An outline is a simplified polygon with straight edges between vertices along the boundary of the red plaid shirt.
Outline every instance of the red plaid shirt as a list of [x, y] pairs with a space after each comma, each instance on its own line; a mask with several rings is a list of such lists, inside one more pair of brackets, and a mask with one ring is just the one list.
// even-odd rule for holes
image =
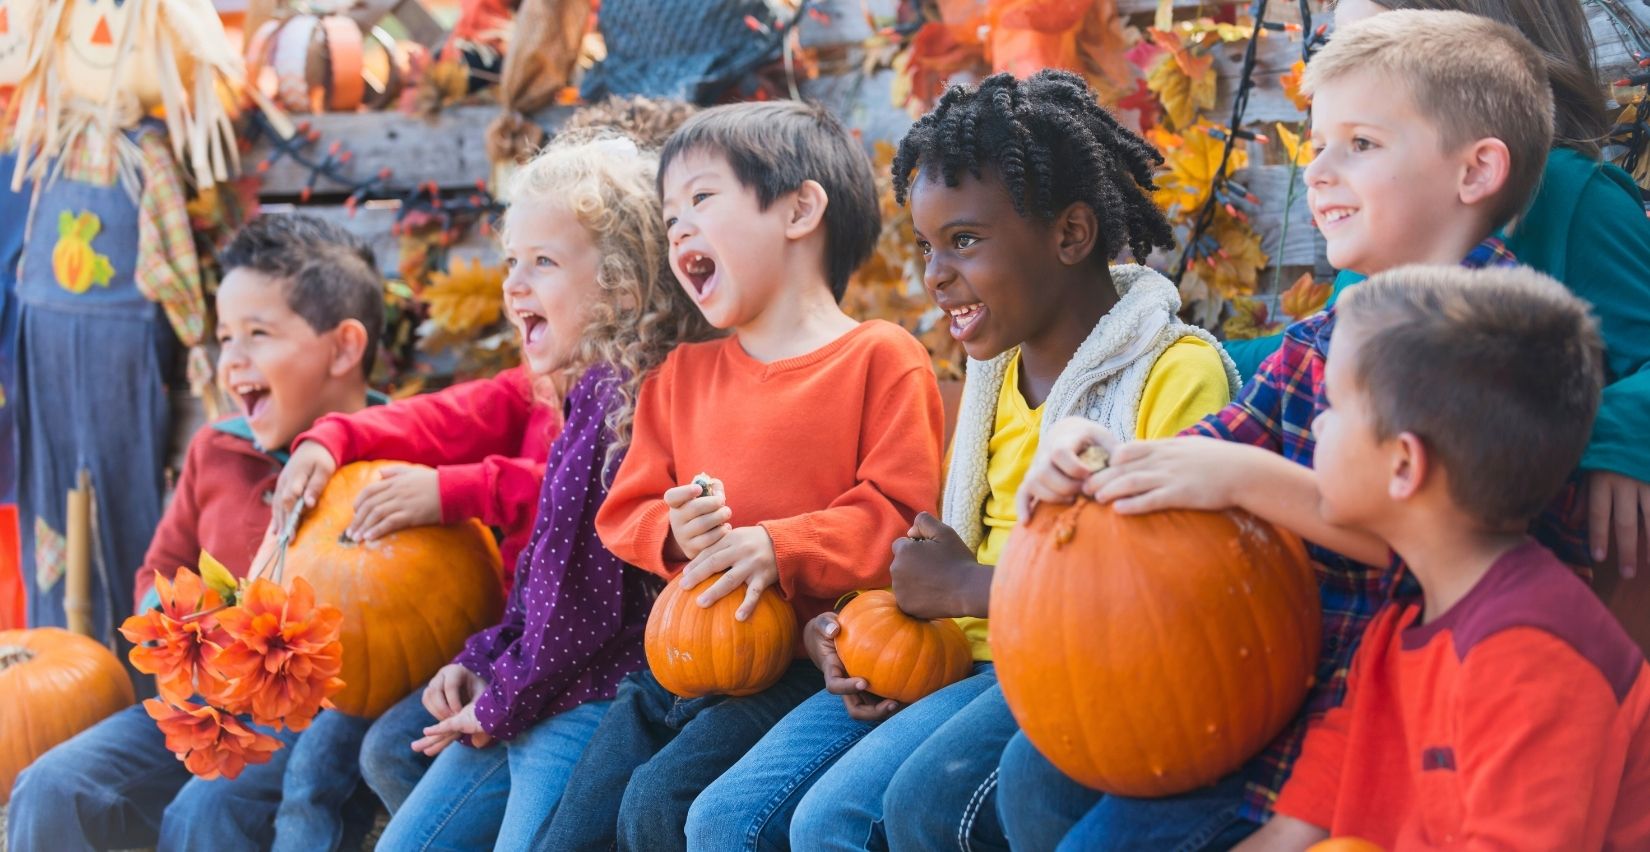
[[[1307, 723], [1342, 702], [1351, 659], [1366, 625], [1390, 595], [1394, 583], [1405, 576], [1399, 561], [1383, 566], [1365, 565], [1322, 547], [1307, 545], [1317, 571], [1323, 615], [1321, 652], [1313, 687], [1298, 718], [1244, 769], [1248, 785], [1242, 815], [1252, 821], [1264, 822], [1298, 755]], [[1234, 402], [1184, 432], [1263, 447], [1302, 465], [1311, 466], [1315, 442], [1311, 428], [1314, 419], [1326, 406], [1322, 393], [1325, 361], [1336, 319], [1334, 306], [1287, 327], [1281, 348], [1265, 361]], [[1536, 536], [1571, 564], [1585, 564], [1585, 548], [1576, 505], [1578, 491], [1573, 481], [1537, 525]], [[1500, 240], [1492, 236], [1473, 250], [1461, 263], [1468, 268], [1518, 265]]]

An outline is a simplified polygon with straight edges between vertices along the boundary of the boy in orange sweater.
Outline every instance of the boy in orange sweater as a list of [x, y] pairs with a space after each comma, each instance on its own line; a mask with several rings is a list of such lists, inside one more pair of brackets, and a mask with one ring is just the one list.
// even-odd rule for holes
[[[1315, 419], [1315, 475], [1323, 519], [1387, 541], [1411, 572], [1367, 628], [1353, 661], [1345, 701], [1313, 724], [1271, 821], [1240, 849], [1302, 849], [1329, 835], [1362, 837], [1388, 848], [1650, 849], [1650, 672], [1641, 653], [1583, 582], [1525, 531], [1582, 456], [1600, 399], [1602, 346], [1586, 305], [1545, 276], [1527, 269], [1408, 267], [1374, 277], [1342, 297], [1323, 384], [1331, 405]], [[1485, 413], [1501, 415], [1485, 429]]]
[[[835, 119], [819, 107], [793, 102], [739, 104], [707, 110], [685, 123], [663, 149], [660, 178], [673, 271], [708, 320], [732, 336], [678, 347], [640, 391], [632, 443], [596, 520], [601, 539], [614, 554], [663, 578], [678, 574], [687, 588], [718, 575], [697, 598], [703, 607], [731, 593], [743, 597], [737, 618], [746, 618], [765, 588], [792, 600], [800, 626], [852, 590], [888, 585], [891, 543], [907, 531], [917, 513], [934, 509], [940, 481], [941, 402], [926, 351], [910, 334], [890, 323], [853, 321], [838, 306], [851, 272], [868, 257], [880, 226], [868, 159]], [[796, 662], [776, 685], [750, 697], [677, 700], [647, 670], [628, 677], [581, 759], [546, 833], [549, 848], [681, 849], [687, 810], [696, 796], [796, 705], [823, 686], [821, 675], [798, 649]], [[703, 470], [717, 477], [709, 494], [691, 480]]]

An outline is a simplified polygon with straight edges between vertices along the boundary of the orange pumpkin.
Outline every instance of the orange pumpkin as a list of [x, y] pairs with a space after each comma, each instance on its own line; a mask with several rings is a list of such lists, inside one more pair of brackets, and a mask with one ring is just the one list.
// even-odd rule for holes
[[1384, 848], [1374, 843], [1360, 838], [1348, 837], [1333, 838], [1319, 842], [1308, 848], [1307, 852], [1385, 852]]
[[125, 670], [112, 652], [95, 640], [57, 628], [0, 631], [0, 732], [0, 805], [8, 802], [15, 777], [41, 754], [134, 702], [133, 687]]
[[401, 530], [371, 543], [358, 543], [343, 534], [353, 518], [356, 495], [378, 478], [379, 469], [400, 463], [380, 461], [351, 463], [337, 471], [299, 527], [286, 555], [283, 580], [303, 576], [314, 588], [318, 602], [339, 607], [345, 615], [341, 630], [344, 690], [331, 698], [339, 710], [372, 719], [423, 684], [443, 665], [451, 661], [472, 633], [496, 623], [502, 611], [501, 557], [491, 532], [478, 521]]
[[1321, 613], [1314, 573], [1300, 539], [1242, 512], [1169, 511], [1130, 517], [1083, 498], [1068, 506], [1043, 504], [1014, 531], [993, 575], [990, 642], [1002, 691], [1022, 730], [1043, 755], [1076, 781], [1108, 793], [1139, 798], [1173, 795], [1206, 785], [1234, 770], [1263, 748], [1294, 716], [1311, 684], [1319, 650]]
[[683, 591], [679, 576], [665, 586], [651, 609], [645, 632], [644, 647], [650, 669], [663, 687], [684, 699], [714, 695], [743, 696], [757, 693], [777, 682], [792, 662], [797, 633], [796, 617], [792, 606], [771, 589], [763, 591], [751, 616], [742, 623], [734, 617], [745, 596], [741, 587], [708, 607], [699, 607], [696, 596], [718, 578], [714, 574], [692, 589]]
[[878, 590], [858, 594], [839, 614], [840, 631], [835, 641], [836, 649], [849, 676], [863, 678], [869, 685], [869, 692], [908, 704], [969, 675], [972, 667], [971, 647], [959, 626], [951, 619], [918, 619], [903, 613], [890, 591]]

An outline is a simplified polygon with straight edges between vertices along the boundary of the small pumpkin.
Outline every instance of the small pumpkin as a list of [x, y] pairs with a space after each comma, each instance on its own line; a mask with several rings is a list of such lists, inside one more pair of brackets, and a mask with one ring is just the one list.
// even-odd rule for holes
[[1016, 720], [1038, 750], [1072, 779], [1110, 794], [1157, 798], [1196, 789], [1235, 770], [1272, 740], [1293, 719], [1312, 681], [1319, 650], [1321, 611], [1314, 573], [1300, 539], [1241, 511], [1172, 511], [1126, 516], [1089, 499], [1068, 505], [1042, 504], [1014, 532], [992, 576], [990, 642], [1001, 687]]
[[762, 592], [750, 617], [741, 623], [734, 616], [745, 596], [741, 588], [706, 607], [699, 606], [696, 596], [718, 578], [713, 574], [693, 589], [683, 590], [680, 575], [666, 585], [652, 607], [644, 635], [644, 648], [649, 667], [662, 686], [684, 699], [711, 695], [750, 696], [776, 683], [791, 664], [797, 636], [796, 617], [792, 606], [771, 589]]
[[443, 665], [451, 661], [472, 633], [496, 623], [503, 609], [501, 558], [491, 532], [478, 521], [405, 529], [367, 544], [343, 535], [354, 515], [354, 501], [362, 489], [379, 479], [379, 470], [400, 462], [374, 461], [345, 465], [331, 478], [315, 506], [306, 513], [285, 556], [283, 581], [302, 576], [314, 587], [317, 602], [338, 607], [345, 614], [339, 635], [343, 644], [342, 691], [331, 698], [338, 710], [361, 717], [374, 718], [428, 680]]
[[8, 802], [16, 776], [40, 755], [134, 702], [134, 691], [127, 674], [113, 652], [95, 640], [58, 628], [0, 631], [0, 732], [0, 805]]
[[1321, 841], [1308, 848], [1307, 852], [1385, 852], [1384, 848], [1379, 845], [1360, 838], [1350, 837], [1340, 837]]
[[849, 602], [839, 614], [840, 629], [834, 645], [849, 676], [863, 678], [869, 685], [868, 692], [909, 704], [945, 686], [967, 677], [973, 667], [970, 646], [960, 627], [951, 619], [918, 619], [901, 611], [891, 591], [875, 590], [862, 593]]

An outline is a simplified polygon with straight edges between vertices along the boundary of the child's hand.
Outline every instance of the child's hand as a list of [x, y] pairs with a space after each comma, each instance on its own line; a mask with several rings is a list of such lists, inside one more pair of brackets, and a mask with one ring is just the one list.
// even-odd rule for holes
[[696, 598], [700, 607], [708, 607], [732, 592], [741, 584], [746, 586], [745, 598], [736, 612], [736, 620], [743, 621], [749, 618], [762, 591], [778, 582], [779, 576], [772, 542], [764, 528], [753, 526], [729, 530], [715, 543], [702, 551], [688, 563], [681, 576], [682, 588], [691, 589], [710, 576], [721, 572], [721, 577]]
[[849, 716], [855, 720], [867, 722], [880, 722], [890, 717], [900, 709], [900, 703], [892, 699], [881, 699], [867, 692], [868, 684], [864, 679], [849, 676], [837, 654], [834, 641], [841, 628], [836, 612], [827, 612], [815, 617], [804, 627], [803, 638], [804, 645], [811, 659], [824, 675], [826, 691], [842, 697]]
[[465, 705], [473, 701], [487, 686], [487, 682], [461, 664], [447, 664], [437, 671], [426, 687], [422, 696], [422, 704], [437, 720], [445, 720], [461, 711]]
[[1621, 474], [1607, 471], [1592, 471], [1587, 476], [1589, 545], [1594, 562], [1603, 562], [1608, 556], [1611, 539], [1615, 540], [1618, 568], [1623, 578], [1633, 578], [1640, 569], [1650, 571], [1650, 510], [1650, 485]]
[[372, 541], [402, 529], [440, 523], [442, 518], [438, 472], [433, 468], [410, 465], [387, 467], [380, 471], [380, 478], [362, 489], [355, 500], [353, 521], [344, 533], [357, 541]]
[[278, 530], [283, 529], [287, 514], [300, 506], [305, 509], [313, 507], [325, 486], [337, 469], [338, 463], [324, 446], [314, 441], [304, 441], [292, 452], [277, 481], [272, 502], [273, 527]]
[[412, 749], [431, 757], [436, 756], [455, 741], [462, 739], [474, 748], [482, 748], [492, 744], [492, 738], [480, 724], [475, 715], [475, 706], [473, 702], [467, 704], [457, 713], [433, 725], [423, 729], [424, 736], [411, 744]]
[[690, 561], [722, 539], [731, 529], [729, 522], [732, 512], [726, 505], [722, 482], [711, 478], [708, 494], [702, 480], [668, 489], [663, 496], [668, 507], [672, 536], [668, 543], [677, 551], [668, 555]]
[[1237, 492], [1247, 478], [1245, 462], [1262, 449], [1204, 437], [1176, 437], [1164, 439], [1127, 442], [1111, 451], [1109, 465], [1087, 479], [1082, 488], [1083, 492], [1103, 503], [1111, 503], [1120, 514], [1139, 514], [1172, 509], [1218, 511], [1238, 506]]
[[1108, 430], [1096, 423], [1080, 417], [1066, 417], [1052, 426], [1046, 436], [1040, 440], [1039, 447], [1016, 495], [1016, 510], [1021, 519], [1028, 518], [1038, 502], [1069, 503], [1078, 496], [1084, 483], [1095, 473], [1095, 467], [1081, 457], [1086, 450], [1094, 446], [1109, 456], [1120, 444]]
[[896, 540], [893, 545], [894, 558], [890, 568], [893, 592], [901, 610], [915, 618], [982, 617], [987, 616], [990, 579], [990, 569], [978, 563], [975, 555], [952, 529], [925, 511], [918, 514], [906, 538]]

